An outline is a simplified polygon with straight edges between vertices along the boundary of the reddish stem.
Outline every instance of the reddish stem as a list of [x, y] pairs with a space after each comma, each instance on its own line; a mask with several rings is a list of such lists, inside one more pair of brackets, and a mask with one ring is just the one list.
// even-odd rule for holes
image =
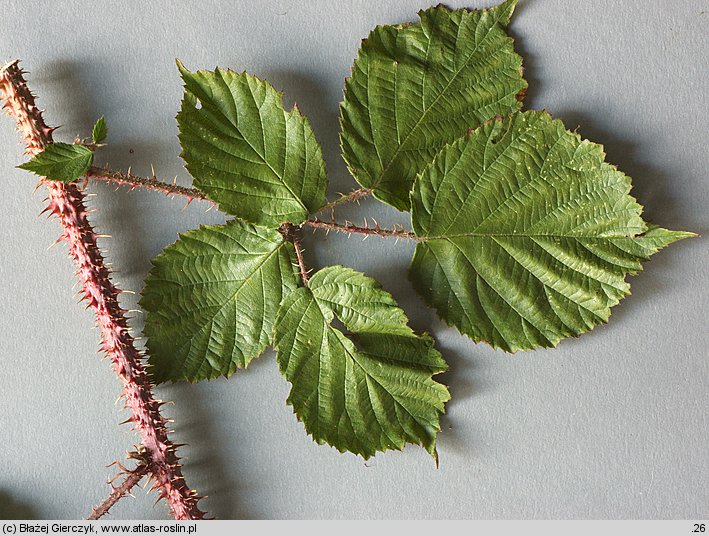
[[299, 232], [299, 228], [290, 223], [284, 223], [279, 227], [279, 231], [283, 237], [293, 245], [295, 252], [300, 276], [304, 286], [308, 287], [309, 277], [309, 271], [305, 263], [301, 239]]
[[[77, 272], [82, 285], [83, 297], [94, 310], [102, 336], [102, 346], [123, 386], [122, 396], [131, 414], [130, 420], [138, 431], [150, 463], [150, 470], [155, 479], [155, 487], [160, 489], [160, 496], [166, 498], [172, 514], [177, 519], [202, 519], [205, 514], [196, 506], [199, 498], [186, 484], [179, 465], [175, 447], [169, 439], [165, 420], [159, 412], [159, 403], [151, 396], [152, 385], [147, 376], [142, 356], [136, 348], [123, 310], [118, 303], [119, 291], [110, 280], [110, 272], [105, 264], [96, 242], [97, 236], [88, 220], [82, 193], [75, 183], [66, 184], [52, 181], [43, 181], [48, 189], [48, 205], [45, 210], [57, 216], [63, 227], [61, 238], [68, 243], [70, 253], [78, 267]], [[42, 151], [52, 140], [52, 129], [46, 125], [18, 65], [18, 60], [0, 68], [0, 100], [5, 100], [4, 108], [14, 119], [26, 145], [26, 154], [32, 156]]]
[[340, 224], [333, 221], [323, 221], [315, 218], [306, 221], [302, 225], [317, 229], [332, 230], [338, 232], [352, 234], [350, 233], [362, 234], [367, 236], [372, 235], [384, 237], [401, 238], [411, 240], [420, 240], [414, 233], [401, 228], [389, 229], [381, 228], [378, 224], [374, 227], [364, 227], [356, 226], [350, 223]]
[[[168, 196], [182, 196], [188, 200], [188, 204], [195, 200], [209, 200], [205, 195], [195, 188], [184, 187], [160, 181], [155, 176], [147, 178], [108, 169], [92, 168], [86, 176], [94, 180], [127, 186], [132, 189], [143, 188], [163, 193]], [[351, 234], [351, 233], [418, 240], [416, 235], [403, 229], [389, 229], [381, 228], [378, 224], [374, 227], [362, 227], [353, 225], [349, 223], [341, 224], [331, 221], [325, 221], [316, 217], [303, 223], [303, 225], [318, 229], [322, 229]], [[361, 188], [339, 198], [322, 208], [319, 212], [331, 209], [340, 204], [347, 202], [357, 201], [371, 193], [369, 189]]]
[[[146, 178], [108, 169], [92, 168], [86, 176], [94, 180], [127, 186], [132, 189], [143, 188], [163, 193], [169, 196], [181, 196], [186, 198], [189, 203], [195, 200], [209, 200], [206, 196], [196, 189], [163, 182], [154, 177]], [[331, 221], [323, 221], [316, 217], [303, 223], [303, 225], [318, 229], [323, 229], [346, 233], [352, 233], [417, 240], [416, 235], [403, 229], [385, 229], [377, 225], [373, 228], [356, 226], [349, 223], [341, 224]], [[341, 197], [322, 208], [319, 212], [333, 208], [341, 203], [359, 200], [367, 195], [372, 191], [362, 188]]]
[[124, 472], [125, 478], [117, 487], [111, 482], [112, 491], [106, 499], [98, 506], [93, 509], [91, 515], [87, 517], [87, 520], [98, 520], [109, 512], [110, 508], [114, 506], [122, 497], [130, 493], [133, 487], [138, 484], [149, 471], [147, 465], [143, 463], [131, 470]]
[[300, 275], [304, 286], [308, 287], [309, 278], [308, 274], [308, 270], [304, 260], [302, 245], [300, 237], [297, 235], [295, 235], [292, 240], [297, 259]]
[[196, 200], [209, 200], [206, 196], [196, 189], [163, 182], [159, 180], [154, 176], [146, 178], [130, 174], [130, 170], [126, 173], [103, 168], [92, 167], [85, 177], [95, 180], [130, 187], [131, 190], [137, 188], [142, 188], [162, 193], [170, 197], [179, 196], [187, 198], [188, 204]]
[[361, 188], [351, 192], [347, 194], [342, 195], [336, 199], [322, 207], [318, 212], [318, 213], [330, 210], [339, 205], [350, 202], [357, 202], [362, 199], [370, 195], [373, 190], [366, 188]]
[[[195, 188], [184, 187], [158, 180], [155, 174], [148, 178], [137, 176], [130, 173], [112, 170], [107, 167], [103, 168], [92, 167], [87, 174], [87, 178], [98, 181], [127, 186], [131, 189], [142, 188], [163, 193], [169, 197], [178, 196], [185, 197], [189, 203], [195, 200], [205, 200], [210, 201], [207, 196]], [[339, 205], [349, 202], [356, 202], [370, 194], [371, 190], [364, 188], [360, 188], [338, 198], [321, 208], [318, 213], [330, 210]]]

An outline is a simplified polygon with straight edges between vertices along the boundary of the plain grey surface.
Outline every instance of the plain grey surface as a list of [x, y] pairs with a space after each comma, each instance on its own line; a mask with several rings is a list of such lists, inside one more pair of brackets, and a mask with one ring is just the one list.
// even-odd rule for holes
[[[190, 484], [209, 497], [202, 505], [218, 518], [709, 518], [709, 439], [707, 239], [686, 240], [658, 254], [632, 282], [633, 294], [615, 309], [609, 324], [552, 349], [510, 356], [473, 343], [443, 325], [414, 293], [405, 275], [412, 252], [411, 244], [331, 235], [307, 238], [307, 259], [313, 267], [340, 262], [378, 278], [408, 312], [415, 329], [431, 331], [452, 368], [443, 378], [453, 392], [439, 441], [440, 470], [420, 447], [380, 455], [368, 462], [313, 443], [285, 403], [288, 390], [270, 352], [230, 380], [159, 388], [159, 395], [176, 403], [165, 410], [176, 420], [174, 440], [186, 444], [185, 472]], [[94, 119], [105, 113], [110, 128], [109, 143], [99, 159], [145, 175], [153, 163], [160, 177], [190, 183], [179, 157], [175, 116], [182, 92], [174, 59], [179, 56], [190, 69], [220, 66], [249, 71], [269, 80], [308, 115], [324, 148], [333, 194], [354, 187], [338, 152], [338, 103], [360, 41], [374, 25], [412, 20], [426, 0], [407, 1], [109, 2], [34, 2], [1, 0], [0, 62], [20, 57], [50, 125], [64, 125], [55, 138], [67, 142], [76, 134], [88, 135]], [[93, 316], [76, 303], [73, 268], [63, 244], [48, 250], [60, 231], [57, 222], [38, 218], [43, 196], [30, 175], [14, 167], [24, 160], [11, 119], [0, 116], [1, 223], [0, 300], [0, 517], [80, 518], [107, 494], [112, 461], [121, 460], [137, 439], [122, 422], [126, 415], [115, 402], [120, 389], [107, 361], [100, 360]], [[709, 1], [522, 0], [511, 26], [530, 86], [526, 108], [545, 108], [587, 138], [605, 145], [609, 160], [634, 178], [634, 194], [646, 207], [646, 217], [667, 227], [709, 234], [707, 160], [707, 28]], [[139, 292], [151, 259], [181, 231], [221, 219], [219, 214], [158, 195], [91, 185], [95, 227], [115, 238], [103, 240], [122, 288]], [[113, 518], [166, 518], [166, 507], [141, 489], [113, 509]], [[355, 221], [372, 215], [381, 223], [406, 222], [405, 215], [369, 200], [340, 214]], [[483, 7], [491, 1], [447, 2], [452, 7]], [[129, 309], [136, 297], [122, 296]]]

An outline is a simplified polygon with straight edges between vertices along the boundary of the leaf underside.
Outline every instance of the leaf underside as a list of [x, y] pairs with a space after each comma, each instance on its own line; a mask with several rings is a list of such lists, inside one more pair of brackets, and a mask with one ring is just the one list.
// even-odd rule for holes
[[474, 339], [508, 351], [554, 346], [563, 338], [584, 333], [610, 317], [610, 308], [630, 292], [625, 276], [641, 270], [641, 262], [669, 243], [693, 235], [647, 225], [641, 218], [642, 207], [629, 195], [631, 179], [606, 162], [602, 147], [566, 130], [561, 122], [542, 112], [526, 112], [490, 122], [445, 148], [417, 179], [411, 195], [413, 229], [422, 240], [417, 246], [409, 273], [416, 288], [447, 322]]
[[185, 88], [181, 109], [177, 116], [182, 156], [197, 188], [216, 202], [223, 211], [255, 224], [274, 228], [284, 222], [299, 224], [324, 205], [327, 182], [321, 148], [307, 119], [295, 108], [291, 111], [284, 111], [281, 95], [269, 83], [247, 74], [224, 70], [190, 72], [178, 62]]
[[17, 167], [36, 174], [49, 180], [64, 182], [71, 182], [85, 175], [93, 163], [94, 153], [88, 148], [82, 145], [56, 142], [49, 145], [29, 161]]
[[[418, 336], [408, 327], [406, 316], [393, 299], [376, 281], [356, 271], [338, 266], [332, 266], [321, 270], [312, 277], [307, 288], [299, 288], [286, 297], [276, 319], [275, 342], [280, 369], [292, 386], [288, 401], [308, 432], [319, 443], [327, 443], [342, 451], [350, 451], [367, 458], [379, 451], [402, 448], [407, 443], [421, 444], [435, 457], [436, 435], [440, 429], [439, 420], [449, 396], [446, 387], [434, 381], [431, 376], [446, 369], [445, 362], [433, 346], [433, 340], [427, 335]], [[344, 333], [332, 323], [336, 317], [349, 332]]]
[[147, 278], [141, 304], [146, 313], [145, 328], [153, 376], [157, 381], [180, 380], [196, 381], [230, 375], [259, 355], [271, 343], [273, 322], [282, 298], [297, 286], [297, 273], [294, 269], [292, 246], [276, 231], [233, 220], [223, 226], [206, 226], [184, 234], [153, 261], [154, 265]]
[[504, 32], [517, 1], [509, 0], [494, 8], [477, 11], [459, 10], [451, 11], [441, 5], [419, 12], [420, 23], [375, 28], [363, 43], [353, 67], [351, 78], [346, 81], [344, 101], [341, 107], [341, 142], [343, 155], [352, 174], [361, 185], [372, 189], [376, 197], [400, 210], [409, 210], [409, 192], [416, 176], [443, 146], [496, 115], [505, 115], [519, 109], [522, 94], [527, 85], [522, 76], [522, 59], [514, 52], [512, 39]]

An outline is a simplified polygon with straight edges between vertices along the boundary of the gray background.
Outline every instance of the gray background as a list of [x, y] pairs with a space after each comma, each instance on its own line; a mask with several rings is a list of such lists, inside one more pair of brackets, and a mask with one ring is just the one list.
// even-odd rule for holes
[[[440, 470], [420, 447], [381, 455], [368, 462], [313, 443], [285, 404], [288, 389], [270, 352], [230, 380], [159, 388], [159, 396], [176, 402], [166, 410], [176, 421], [175, 441], [188, 444], [185, 472], [191, 485], [209, 496], [203, 506], [219, 518], [700, 518], [709, 516], [707, 277], [707, 239], [686, 240], [658, 254], [641, 275], [632, 278], [633, 294], [615, 309], [610, 324], [554, 349], [510, 356], [473, 343], [443, 325], [414, 293], [405, 275], [413, 247], [406, 243], [319, 235], [306, 241], [308, 260], [313, 267], [339, 262], [377, 277], [407, 311], [416, 330], [430, 329], [452, 368], [444, 377], [453, 394], [439, 440]], [[338, 151], [338, 103], [359, 42], [376, 24], [410, 21], [427, 0], [333, 2], [282, 0], [250, 2], [32, 2], [1, 0], [0, 61], [21, 57], [50, 124], [63, 126], [56, 139], [68, 142], [77, 132], [88, 136], [92, 122], [104, 113], [110, 126], [109, 145], [99, 157], [114, 166], [145, 174], [153, 163], [162, 178], [190, 181], [179, 160], [174, 117], [182, 94], [174, 57], [193, 69], [221, 66], [250, 71], [268, 79], [309, 116], [325, 149], [333, 193], [353, 188]], [[13, 167], [24, 160], [11, 119], [0, 119], [0, 238], [3, 250], [0, 265], [0, 517], [78, 518], [107, 494], [108, 462], [121, 459], [136, 440], [115, 400], [120, 390], [108, 363], [95, 354], [99, 338], [92, 314], [76, 304], [73, 269], [63, 245], [47, 250], [59, 233], [58, 223], [36, 217], [43, 205], [33, 177]], [[646, 217], [668, 227], [709, 234], [707, 163], [707, 1], [523, 0], [511, 25], [531, 83], [526, 107], [547, 109], [585, 137], [606, 145], [608, 159], [634, 178], [634, 194], [646, 207]], [[151, 259], [181, 231], [221, 219], [217, 213], [152, 194], [93, 185], [96, 228], [116, 238], [103, 241], [123, 288], [139, 291]], [[166, 507], [141, 490], [114, 509], [114, 518], [165, 518]], [[354, 220], [370, 214], [383, 223], [406, 222], [405, 215], [371, 201], [340, 214]], [[448, 2], [452, 6], [482, 7], [491, 1]], [[135, 300], [124, 294], [127, 308]]]

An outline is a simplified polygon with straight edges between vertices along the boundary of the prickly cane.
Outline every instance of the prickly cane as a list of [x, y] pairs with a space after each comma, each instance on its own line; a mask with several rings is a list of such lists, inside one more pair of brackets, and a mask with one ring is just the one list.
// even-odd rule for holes
[[[112, 490], [108, 497], [99, 505], [93, 509], [87, 520], [97, 520], [109, 513], [109, 510], [123, 497], [130, 494], [133, 487], [138, 484], [149, 471], [148, 467], [145, 463], [141, 463], [133, 469], [129, 470], [118, 464], [122, 471], [108, 483]], [[124, 478], [118, 485], [114, 485], [114, 481], [123, 476]]]
[[[175, 519], [200, 519], [206, 515], [197, 506], [199, 497], [188, 487], [182, 474], [175, 447], [169, 439], [165, 420], [159, 412], [160, 403], [153, 398], [151, 391], [152, 386], [146, 373], [141, 354], [136, 348], [123, 310], [118, 303], [119, 290], [111, 282], [110, 275], [97, 244], [97, 236], [88, 220], [82, 192], [76, 184], [44, 181], [48, 191], [48, 205], [45, 210], [57, 216], [64, 228], [60, 239], [67, 242], [70, 253], [78, 267], [77, 272], [83, 288], [83, 298], [94, 311], [102, 336], [102, 347], [110, 359], [123, 387], [122, 397], [131, 414], [130, 420], [138, 431], [149, 459], [149, 468], [154, 480], [154, 487], [167, 502]], [[34, 97], [28, 88], [18, 61], [13, 61], [0, 69], [0, 99], [5, 101], [3, 108], [15, 119], [26, 146], [26, 154], [33, 156], [51, 143], [53, 130], [44, 123], [41, 112], [35, 105]]]

